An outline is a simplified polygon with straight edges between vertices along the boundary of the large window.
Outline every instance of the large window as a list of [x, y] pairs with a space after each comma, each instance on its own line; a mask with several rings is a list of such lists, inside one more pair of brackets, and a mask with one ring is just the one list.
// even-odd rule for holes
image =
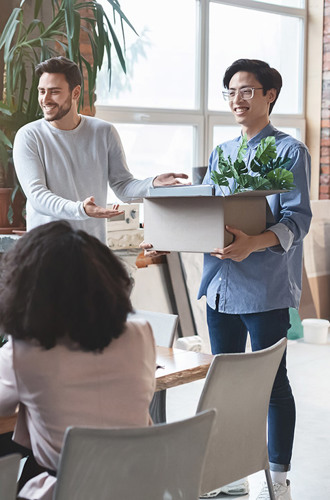
[[[306, 10], [302, 0], [225, 0], [122, 0], [121, 6], [140, 36], [126, 29], [127, 76], [119, 68], [119, 63], [114, 60], [111, 92], [109, 92], [106, 73], [102, 70], [99, 77], [97, 87], [96, 115], [115, 124], [121, 136], [130, 168], [136, 177], [141, 178], [166, 171], [186, 172], [191, 175], [192, 167], [205, 165], [214, 146], [239, 134], [239, 129], [221, 95], [223, 74], [228, 66], [236, 59], [243, 57], [265, 60], [282, 74], [284, 85], [272, 115], [273, 124], [303, 140], [305, 128], [304, 90], [305, 72], [305, 32]], [[106, 9], [107, 0], [101, 0]]]

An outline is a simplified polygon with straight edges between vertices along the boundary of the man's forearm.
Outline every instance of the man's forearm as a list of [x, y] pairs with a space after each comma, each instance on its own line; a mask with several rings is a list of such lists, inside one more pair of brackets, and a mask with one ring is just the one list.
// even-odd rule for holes
[[279, 245], [280, 243], [279, 239], [275, 233], [269, 230], [258, 235], [252, 236], [250, 237], [252, 242], [253, 242], [253, 251], [256, 251], [275, 246]]

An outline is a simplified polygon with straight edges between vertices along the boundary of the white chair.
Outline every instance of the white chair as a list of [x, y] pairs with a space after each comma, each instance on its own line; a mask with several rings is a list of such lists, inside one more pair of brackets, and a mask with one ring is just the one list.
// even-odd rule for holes
[[18, 474], [21, 456], [18, 454], [12, 454], [7, 456], [0, 458], [0, 500], [15, 500], [17, 492], [17, 484]]
[[[178, 315], [142, 310], [136, 310], [135, 312], [129, 315], [128, 319], [141, 318], [147, 320], [150, 324], [152, 328], [156, 345], [166, 347], [173, 347], [173, 346], [178, 324]], [[154, 423], [161, 423], [166, 422], [166, 389], [155, 393], [150, 405], [150, 414]]]
[[178, 315], [165, 313], [148, 311], [144, 310], [136, 310], [135, 312], [129, 315], [128, 319], [141, 318], [147, 320], [150, 324], [152, 328], [155, 340], [156, 345], [161, 346], [168, 347], [172, 347], [173, 345], [178, 324]]
[[212, 408], [217, 410], [216, 421], [212, 431], [209, 448], [206, 455], [205, 464], [201, 485], [201, 494], [212, 491], [232, 482], [264, 469], [271, 500], [275, 500], [272, 483], [270, 476], [267, 443], [267, 419], [270, 396], [275, 377], [286, 347], [287, 340], [283, 339], [273, 346], [266, 349], [250, 353], [232, 354], [220, 354], [215, 357], [209, 370], [199, 402], [197, 412]]
[[134, 500], [197, 500], [199, 492], [200, 480], [206, 450], [212, 425], [215, 418], [215, 410], [209, 410], [189, 419], [169, 424], [164, 424], [143, 428], [107, 429], [75, 428], [67, 428], [59, 464], [58, 477], [53, 500], [114, 500], [134, 498]]

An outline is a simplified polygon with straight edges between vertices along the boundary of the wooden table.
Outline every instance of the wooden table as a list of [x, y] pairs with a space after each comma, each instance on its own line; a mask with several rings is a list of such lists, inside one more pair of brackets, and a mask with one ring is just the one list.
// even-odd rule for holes
[[210, 365], [213, 359], [214, 355], [179, 349], [163, 347], [157, 346], [157, 365], [161, 366], [156, 371], [156, 391], [159, 391], [187, 383], [200, 379], [205, 378]]
[[[150, 407], [151, 415], [155, 423], [166, 422], [166, 389], [174, 387], [200, 379], [205, 378], [209, 367], [213, 359], [213, 355], [194, 352], [171, 348], [157, 346], [157, 363], [160, 367], [156, 371], [156, 392]], [[16, 415], [8, 417], [0, 417], [0, 434], [3, 433], [13, 431], [16, 421]]]
[[201, 353], [157, 346], [157, 363], [160, 367], [156, 371], [156, 391], [150, 406], [150, 413], [154, 422], [157, 423], [166, 422], [166, 389], [174, 387], [200, 379], [205, 378], [214, 356], [210, 354]]

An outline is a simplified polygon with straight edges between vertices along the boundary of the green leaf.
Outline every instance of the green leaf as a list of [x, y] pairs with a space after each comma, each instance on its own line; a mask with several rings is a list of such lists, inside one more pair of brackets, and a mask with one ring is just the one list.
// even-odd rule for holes
[[1, 141], [1, 136], [0, 139], [0, 162], [6, 171], [6, 167], [8, 163], [8, 153], [7, 149], [3, 144]]
[[250, 176], [249, 182], [252, 189], [253, 190], [265, 190], [272, 189], [271, 184], [268, 179], [262, 177], [256, 176]]
[[3, 102], [0, 102], [0, 112], [6, 115], [11, 116], [12, 114], [10, 107], [10, 106]]
[[112, 39], [114, 43], [115, 49], [122, 68], [125, 74], [126, 74], [126, 65], [122, 51], [117, 37], [109, 20], [107, 16], [105, 15], [106, 20], [111, 34]]
[[36, 27], [40, 27], [39, 28], [42, 33], [44, 25], [43, 24], [40, 20], [36, 19], [34, 19], [30, 24], [27, 29], [26, 34], [29, 35]]
[[34, 17], [35, 18], [37, 18], [39, 14], [41, 6], [42, 6], [43, 0], [35, 0]]
[[234, 167], [238, 175], [246, 174], [248, 172], [248, 168], [244, 161], [243, 160], [241, 161], [236, 160], [234, 163]]
[[212, 171], [211, 175], [211, 179], [217, 184], [220, 186], [225, 185], [223, 186], [228, 186], [229, 184], [228, 179], [222, 174], [216, 171]]
[[18, 23], [17, 18], [22, 9], [19, 8], [14, 8], [5, 26], [1, 36], [0, 39], [0, 50], [3, 46], [3, 45], [9, 41], [9, 46], [10, 44], [16, 29], [16, 27]]
[[113, 0], [107, 0], [110, 5], [112, 6], [115, 11], [117, 11], [120, 16], [121, 19], [125, 21], [130, 28], [134, 31], [137, 36], [139, 36], [135, 29], [126, 16], [120, 8], [120, 7], [119, 3]]
[[94, 79], [93, 77], [94, 75], [91, 64], [83, 57], [82, 56], [82, 60], [87, 70], [88, 80], [89, 97], [89, 101], [90, 107], [92, 107], [93, 101], [92, 102], [93, 96], [93, 92], [90, 92], [90, 89], [93, 89], [94, 85]]
[[74, 56], [74, 60], [76, 60], [78, 52], [79, 52], [80, 38], [81, 17], [79, 12], [75, 11], [74, 14], [74, 33], [71, 41], [72, 43], [72, 48]]
[[27, 79], [26, 78], [25, 66], [26, 65], [22, 64], [22, 71], [20, 77], [19, 93], [18, 102], [18, 109], [22, 109], [23, 105], [26, 88]]
[[241, 139], [241, 142], [238, 151], [236, 160], [239, 162], [242, 162], [244, 157], [246, 153], [247, 147], [247, 142], [248, 142], [247, 138], [247, 134], [244, 134]]
[[103, 19], [104, 21], [104, 11], [102, 5], [98, 4], [96, 4], [96, 17], [98, 32], [97, 42], [98, 48], [98, 57], [97, 64], [99, 69], [101, 69], [102, 64], [104, 55], [105, 41], [107, 37], [106, 32], [105, 34]]
[[[218, 173], [215, 169], [211, 174], [211, 178], [216, 185], [223, 186], [230, 186], [229, 179], [234, 179], [231, 191], [232, 194], [248, 190], [268, 190], [272, 189], [281, 190], [290, 190], [294, 188], [293, 179], [293, 173], [285, 169], [290, 167], [292, 160], [288, 158], [276, 157], [276, 147], [275, 138], [271, 136], [265, 138], [260, 141], [254, 158], [251, 162], [249, 168], [245, 165], [244, 158], [247, 147], [247, 137], [243, 135], [237, 154], [236, 159], [233, 164], [230, 156], [226, 159], [221, 147], [217, 145], [218, 161]], [[253, 176], [248, 173], [250, 169], [258, 175]]]
[[267, 178], [271, 184], [271, 189], [280, 189], [291, 190], [295, 188], [295, 186], [293, 182], [294, 180], [293, 173], [290, 171], [283, 169], [279, 168], [275, 168], [277, 169], [273, 170], [267, 174]]
[[69, 38], [72, 38], [74, 34], [74, 27], [75, 29], [74, 20], [74, 5], [73, 0], [64, 0], [62, 4], [64, 8], [67, 32]]
[[255, 157], [256, 159], [260, 160], [261, 163], [266, 163], [271, 159], [276, 158], [276, 148], [275, 137], [273, 136], [269, 136], [267, 137], [262, 139], [259, 144], [256, 152]]

